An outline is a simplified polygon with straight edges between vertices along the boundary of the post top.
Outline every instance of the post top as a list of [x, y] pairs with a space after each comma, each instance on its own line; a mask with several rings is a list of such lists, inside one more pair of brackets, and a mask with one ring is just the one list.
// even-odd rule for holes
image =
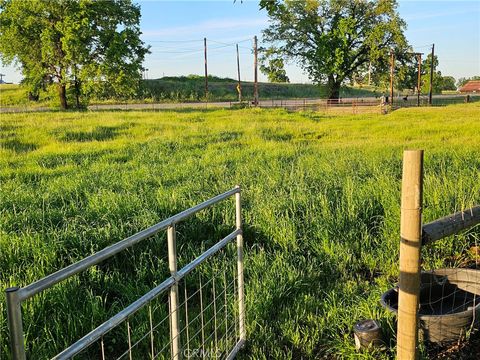
[[424, 150], [422, 149], [408, 149], [404, 150], [404, 153], [415, 153], [422, 152], [423, 154]]

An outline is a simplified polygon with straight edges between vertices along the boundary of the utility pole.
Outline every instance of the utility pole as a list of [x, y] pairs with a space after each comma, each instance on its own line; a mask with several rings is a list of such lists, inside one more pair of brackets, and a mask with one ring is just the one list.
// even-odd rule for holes
[[254, 105], [258, 107], [258, 68], [257, 70], [258, 61], [257, 56], [258, 58], [257, 43], [257, 36], [254, 36]]
[[205, 36], [204, 41], [204, 56], [205, 74], [205, 98], [207, 102], [208, 100], [208, 78], [207, 59], [207, 40]]
[[242, 93], [241, 84], [240, 69], [239, 52], [239, 48], [237, 43], [236, 45], [237, 64], [238, 81], [238, 85], [237, 86], [239, 103], [243, 102], [242, 101]]
[[394, 74], [394, 54], [393, 49], [391, 49], [390, 54], [391, 65], [390, 74], [390, 104], [393, 108], [393, 104], [394, 90], [393, 86], [394, 80], [393, 82]]
[[429, 94], [429, 105], [432, 105], [433, 84], [434, 65], [434, 44], [432, 44], [431, 57], [430, 75]]
[[420, 101], [421, 83], [421, 67], [422, 55], [421, 53], [417, 53], [418, 65], [418, 71], [417, 90], [417, 106], [420, 106]]

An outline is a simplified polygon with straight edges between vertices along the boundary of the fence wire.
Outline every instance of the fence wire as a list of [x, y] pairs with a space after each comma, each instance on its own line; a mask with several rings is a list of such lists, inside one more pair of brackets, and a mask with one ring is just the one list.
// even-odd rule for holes
[[[441, 269], [431, 268], [422, 273], [420, 294], [419, 321], [420, 335], [430, 348], [434, 349], [440, 346], [447, 346], [453, 343], [459, 343], [468, 338], [473, 334], [478, 333], [480, 322], [480, 259], [479, 236], [475, 231], [470, 231], [465, 237], [466, 242], [461, 255], [453, 256], [445, 261], [445, 267]], [[430, 251], [435, 251], [435, 244]], [[462, 240], [455, 237], [454, 241]]]
[[178, 305], [174, 310], [179, 314], [179, 338], [181, 347], [178, 353], [173, 351], [173, 341], [177, 339], [171, 335], [170, 310], [170, 300], [167, 291], [131, 316], [124, 322], [81, 353], [73, 357], [73, 359], [131, 360], [138, 359], [174, 359], [181, 358], [222, 359], [227, 357], [231, 351], [240, 341], [239, 327], [238, 278], [236, 247], [233, 241], [214, 256], [196, 268], [177, 283], [179, 298]]

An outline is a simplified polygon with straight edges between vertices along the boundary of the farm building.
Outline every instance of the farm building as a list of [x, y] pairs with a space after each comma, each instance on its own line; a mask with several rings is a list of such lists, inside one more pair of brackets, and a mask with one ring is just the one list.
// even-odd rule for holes
[[475, 93], [479, 92], [480, 94], [480, 80], [473, 80], [469, 81], [463, 86], [459, 89], [460, 92], [465, 93]]

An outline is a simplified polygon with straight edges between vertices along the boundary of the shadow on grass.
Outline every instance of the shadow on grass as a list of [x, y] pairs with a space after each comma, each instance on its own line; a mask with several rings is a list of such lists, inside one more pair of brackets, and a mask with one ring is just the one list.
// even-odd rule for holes
[[0, 143], [0, 147], [6, 148], [6, 149], [14, 151], [16, 153], [25, 153], [30, 152], [35, 150], [39, 147], [37, 144], [25, 142], [21, 141], [17, 139], [10, 139], [4, 141]]
[[121, 127], [111, 127], [99, 126], [90, 131], [67, 132], [61, 137], [61, 141], [66, 142], [79, 142], [102, 141], [111, 140], [116, 138]]

